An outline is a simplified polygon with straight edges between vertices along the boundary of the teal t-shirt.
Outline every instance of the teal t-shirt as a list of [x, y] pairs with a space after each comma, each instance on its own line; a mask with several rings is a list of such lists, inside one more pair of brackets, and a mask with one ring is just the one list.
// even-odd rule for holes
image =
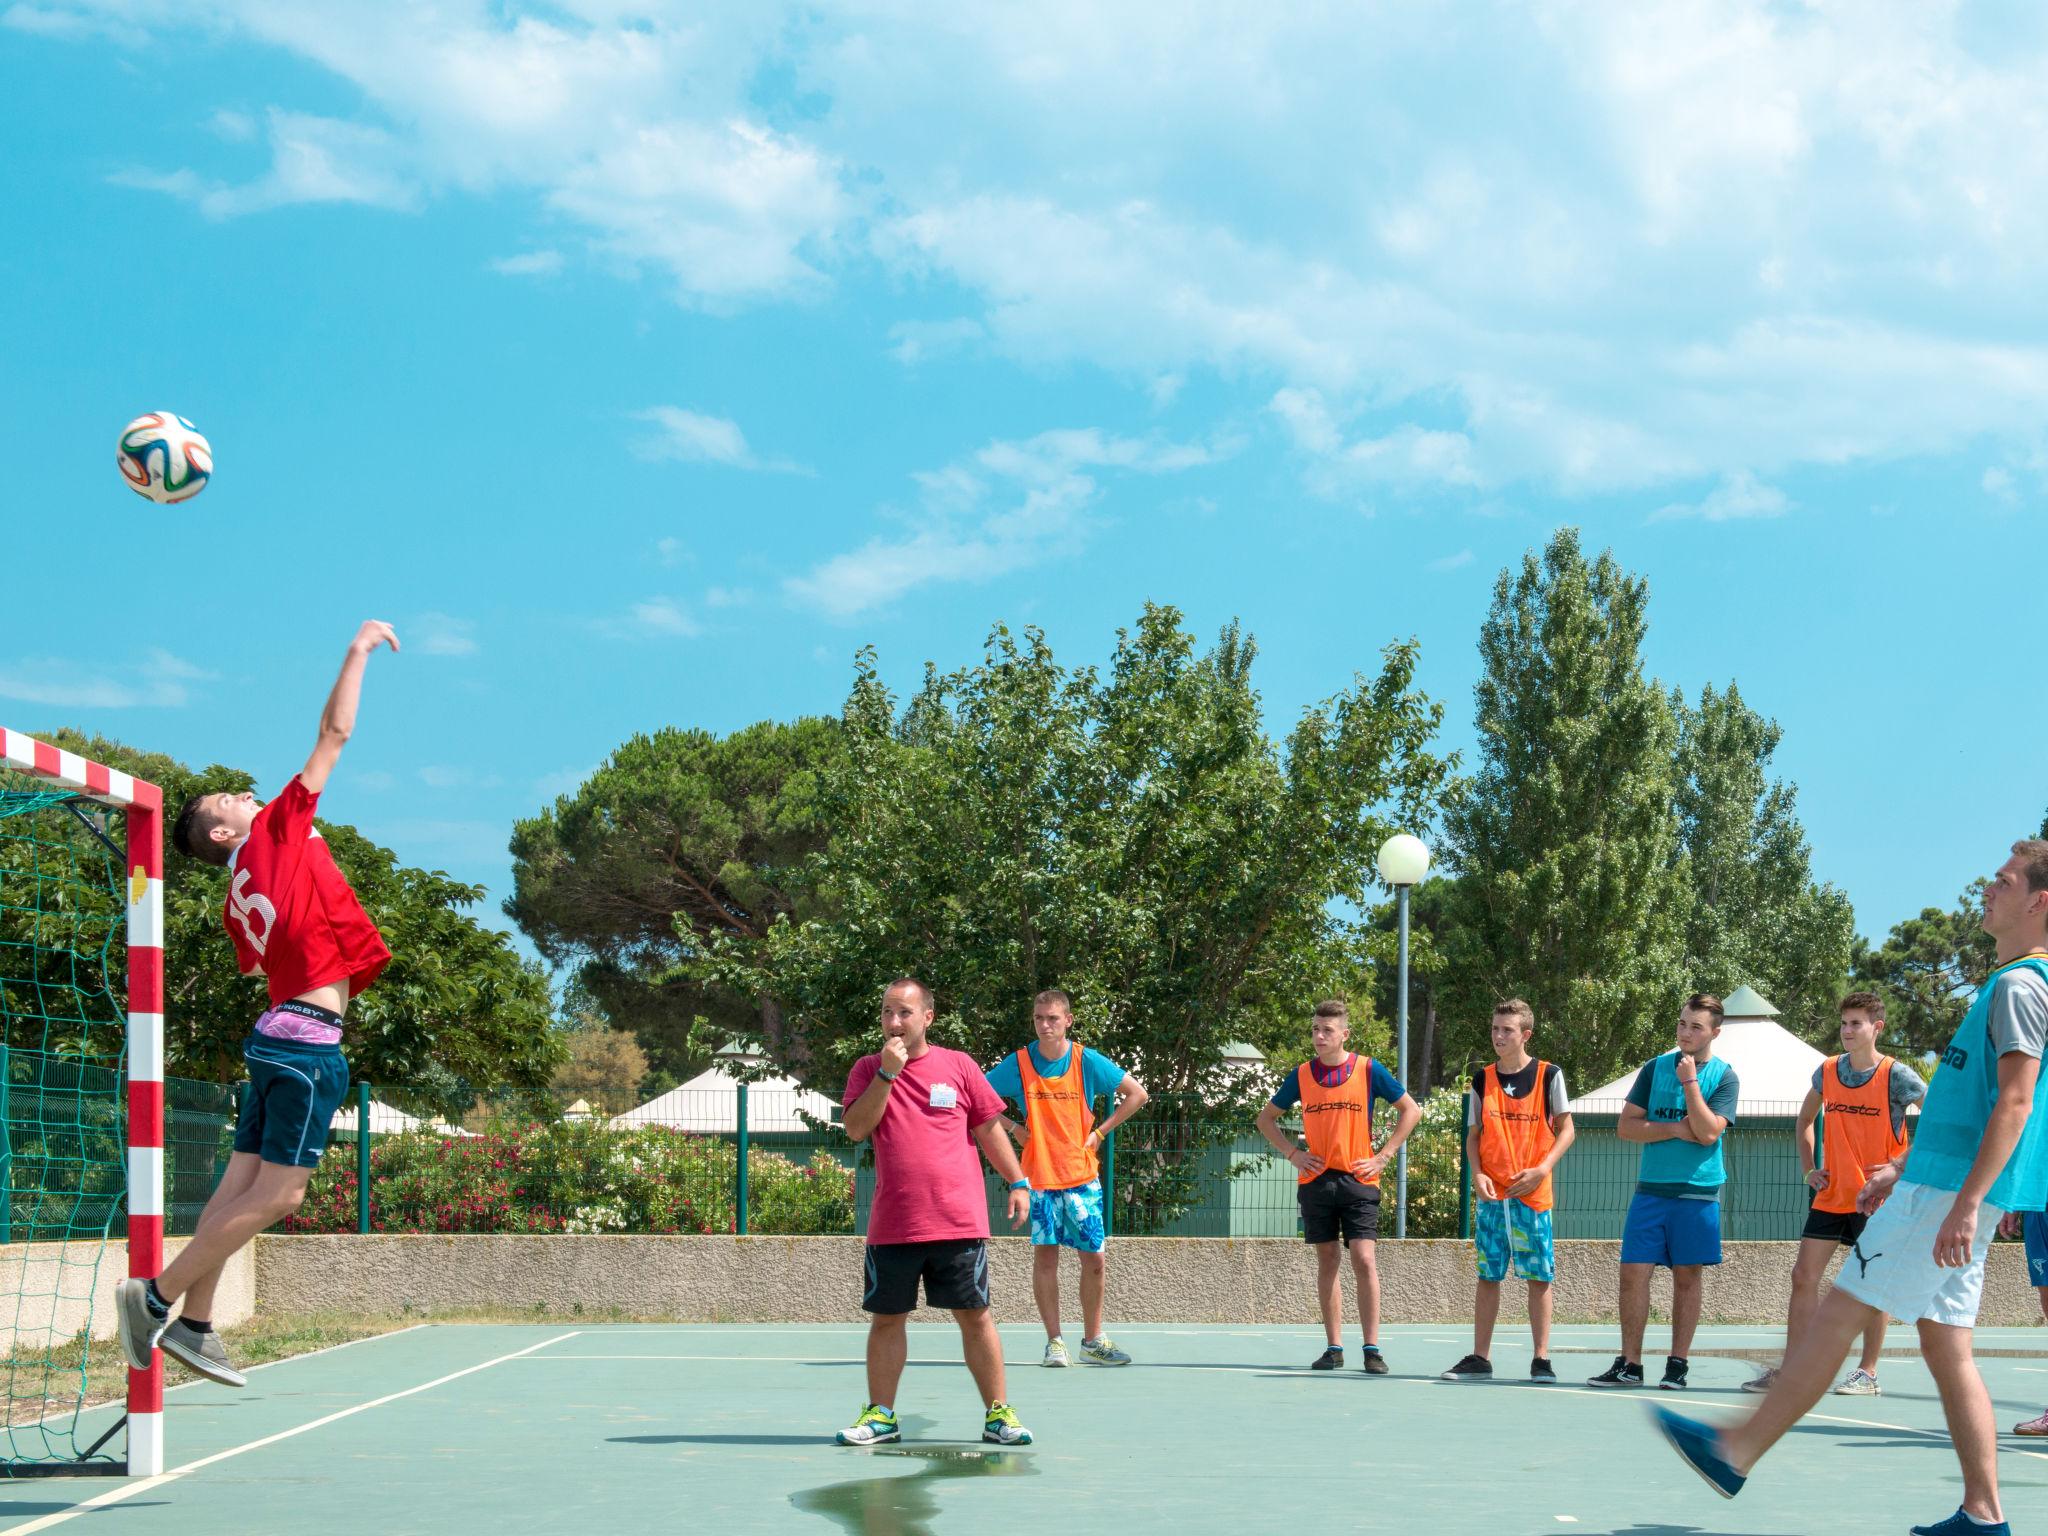
[[[1724, 1135], [1710, 1147], [1676, 1139], [1642, 1144], [1637, 1192], [1676, 1198], [1716, 1199], [1725, 1180]], [[1642, 1068], [1626, 1099], [1641, 1108], [1652, 1122], [1671, 1123], [1684, 1119], [1686, 1108], [1685, 1092], [1676, 1075], [1676, 1049], [1652, 1060]], [[1699, 1088], [1711, 1112], [1734, 1124], [1739, 1094], [1738, 1074], [1718, 1056], [1699, 1067]]]
[[[1978, 993], [1944, 1053], [1925, 1100], [1901, 1179], [1946, 1191], [1959, 1191], [1968, 1177], [1998, 1095], [2000, 1057], [2015, 1052], [2041, 1058], [2048, 1029], [2048, 960], [2027, 956], [1997, 970]], [[2031, 1114], [2007, 1165], [1986, 1196], [1986, 1202], [2003, 1210], [2038, 1211], [2048, 1199], [2048, 1072], [2037, 1078]]]

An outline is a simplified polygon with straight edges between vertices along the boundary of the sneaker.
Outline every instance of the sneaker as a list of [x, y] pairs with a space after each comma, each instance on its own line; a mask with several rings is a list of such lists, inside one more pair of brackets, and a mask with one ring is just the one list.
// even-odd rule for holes
[[1450, 1369], [1442, 1373], [1441, 1379], [1452, 1381], [1490, 1381], [1493, 1376], [1492, 1366], [1487, 1359], [1476, 1354], [1469, 1354]]
[[1128, 1365], [1132, 1359], [1127, 1353], [1116, 1347], [1111, 1339], [1104, 1335], [1092, 1341], [1084, 1339], [1081, 1346], [1083, 1358], [1092, 1363], [1111, 1366]]
[[1344, 1362], [1344, 1352], [1340, 1346], [1328, 1346], [1322, 1354], [1311, 1364], [1311, 1370], [1326, 1371], [1341, 1369]]
[[121, 1281], [116, 1291], [115, 1306], [118, 1336], [124, 1353], [132, 1369], [145, 1371], [149, 1369], [153, 1351], [169, 1323], [168, 1315], [158, 1316], [149, 1303], [147, 1279], [130, 1278]]
[[1381, 1375], [1390, 1374], [1390, 1369], [1379, 1349], [1373, 1348], [1363, 1351], [1362, 1368], [1366, 1374]]
[[1959, 1508], [1955, 1514], [1936, 1524], [1910, 1527], [1913, 1536], [2010, 1536], [2011, 1526], [2005, 1521], [1989, 1524], [1977, 1522]]
[[1688, 1362], [1685, 1357], [1669, 1356], [1662, 1378], [1659, 1383], [1660, 1389], [1678, 1391], [1687, 1390]]
[[2025, 1437], [2048, 1437], [2048, 1410], [2044, 1410], [2040, 1417], [2014, 1425], [2011, 1432], [2015, 1435]]
[[1004, 1402], [989, 1405], [982, 1435], [984, 1441], [1005, 1445], [1029, 1445], [1033, 1438], [1031, 1432], [1021, 1424], [1013, 1408]]
[[1780, 1376], [1780, 1368], [1766, 1368], [1752, 1379], [1741, 1384], [1740, 1390], [1747, 1393], [1764, 1394], [1769, 1392]]
[[1635, 1388], [1644, 1385], [1644, 1377], [1641, 1365], [1627, 1360], [1625, 1356], [1617, 1356], [1607, 1371], [1588, 1379], [1587, 1385], [1598, 1388]]
[[1559, 1380], [1551, 1360], [1547, 1357], [1535, 1357], [1532, 1361], [1529, 1378], [1532, 1382], [1554, 1384]]
[[1065, 1368], [1071, 1365], [1071, 1359], [1063, 1339], [1055, 1338], [1048, 1342], [1041, 1362], [1042, 1366], [1050, 1368]]
[[902, 1433], [893, 1409], [867, 1404], [851, 1427], [838, 1432], [836, 1439], [838, 1444], [852, 1446], [866, 1446], [900, 1441]]
[[201, 1331], [193, 1328], [181, 1318], [171, 1323], [164, 1331], [159, 1342], [163, 1352], [189, 1369], [218, 1384], [238, 1388], [246, 1386], [246, 1377], [232, 1366], [220, 1335], [211, 1329]]
[[1663, 1408], [1653, 1408], [1652, 1415], [1656, 1426], [1682, 1458], [1711, 1487], [1724, 1498], [1733, 1498], [1746, 1483], [1746, 1475], [1738, 1472], [1721, 1456], [1718, 1432], [1709, 1425], [1689, 1419]]
[[1882, 1396], [1882, 1388], [1875, 1374], [1859, 1367], [1833, 1389], [1834, 1395], [1855, 1396]]

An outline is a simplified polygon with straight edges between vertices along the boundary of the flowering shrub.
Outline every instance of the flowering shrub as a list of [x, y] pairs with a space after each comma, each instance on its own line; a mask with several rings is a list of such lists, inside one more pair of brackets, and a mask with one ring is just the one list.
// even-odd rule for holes
[[[738, 1156], [732, 1142], [656, 1127], [613, 1129], [600, 1122], [559, 1121], [499, 1127], [479, 1135], [459, 1136], [419, 1131], [374, 1138], [371, 1149], [371, 1226], [374, 1231], [465, 1233], [708, 1233], [733, 1231]], [[852, 1170], [821, 1151], [804, 1165], [774, 1152], [749, 1151], [749, 1230], [761, 1234], [851, 1233], [854, 1229]], [[356, 1149], [341, 1143], [316, 1168], [303, 1207], [284, 1223], [288, 1232], [343, 1232], [357, 1229]]]

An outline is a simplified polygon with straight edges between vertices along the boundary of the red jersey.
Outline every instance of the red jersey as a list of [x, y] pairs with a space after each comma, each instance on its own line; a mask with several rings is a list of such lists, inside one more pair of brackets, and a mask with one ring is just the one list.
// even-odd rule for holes
[[317, 798], [295, 774], [281, 794], [258, 811], [247, 838], [229, 858], [230, 887], [222, 917], [243, 974], [264, 971], [270, 1000], [276, 1004], [330, 983], [345, 983], [350, 997], [362, 992], [376, 980], [392, 956], [313, 824]]

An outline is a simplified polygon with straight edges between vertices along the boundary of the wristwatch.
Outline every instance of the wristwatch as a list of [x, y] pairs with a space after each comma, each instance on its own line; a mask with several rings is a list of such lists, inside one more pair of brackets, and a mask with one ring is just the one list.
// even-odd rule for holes
[[900, 1076], [900, 1072], [896, 1074], [890, 1074], [878, 1068], [876, 1074], [883, 1082], [892, 1083]]

